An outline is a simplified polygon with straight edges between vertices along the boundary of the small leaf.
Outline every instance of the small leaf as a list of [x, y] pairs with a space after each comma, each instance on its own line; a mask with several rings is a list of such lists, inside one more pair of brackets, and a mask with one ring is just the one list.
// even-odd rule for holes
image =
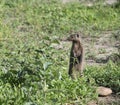
[[60, 44], [59, 40], [57, 39], [56, 39], [51, 42], [53, 43]]
[[52, 64], [51, 62], [45, 62], [43, 65], [44, 70], [45, 70], [49, 67], [48, 66]]

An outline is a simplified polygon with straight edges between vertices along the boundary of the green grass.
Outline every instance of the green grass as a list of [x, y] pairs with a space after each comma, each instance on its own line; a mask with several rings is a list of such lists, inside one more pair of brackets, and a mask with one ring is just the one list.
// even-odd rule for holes
[[[28, 0], [24, 1], [17, 0], [19, 2], [15, 1], [1, 0], [1, 15], [0, 13], [1, 21], [1, 28], [2, 32], [1, 33], [4, 37], [3, 33], [4, 34], [8, 35], [8, 33], [11, 34], [19, 35], [20, 34], [19, 31], [25, 32], [27, 32], [23, 34], [38, 34], [36, 35], [43, 34], [47, 34], [60, 36], [65, 34], [73, 30], [74, 31], [83, 31], [83, 32], [88, 34], [95, 35], [100, 31], [109, 30], [116, 30], [120, 28], [120, 24], [118, 21], [120, 20], [120, 16], [119, 12], [120, 12], [119, 8], [106, 7], [98, 5], [99, 6], [89, 7], [85, 7], [77, 3], [75, 3], [63, 5], [60, 3], [52, 3], [54, 2], [46, 3], [41, 3], [40, 0], [35, 0], [37, 1], [31, 0], [31, 2], [28, 2]], [[26, 31], [31, 31], [31, 33]]]
[[[101, 31], [112, 30], [118, 30], [120, 27], [120, 8], [106, 7], [100, 5], [92, 7], [85, 7], [81, 5], [76, 3], [66, 4], [62, 4], [55, 1], [30, 0], [1, 0], [0, 3], [0, 100], [0, 105], [32, 105], [30, 104], [38, 105], [56, 105], [68, 103], [78, 103], [81, 105], [85, 105], [88, 101], [98, 98], [94, 88], [97, 84], [111, 87], [114, 91], [115, 88], [117, 93], [120, 89], [115, 87], [119, 86], [120, 86], [119, 81], [120, 74], [119, 70], [119, 66], [112, 64], [109, 66], [98, 68], [100, 67], [86, 67], [85, 73], [85, 77], [81, 78], [77, 80], [71, 80], [67, 73], [68, 71], [69, 51], [65, 51], [63, 48], [58, 50], [53, 47], [52, 44], [59, 44], [59, 37], [64, 37], [71, 31], [77, 32], [81, 31], [87, 35], [97, 36]], [[112, 77], [109, 82], [108, 78], [110, 74]], [[101, 69], [100, 73], [97, 72]]]
[[91, 78], [94, 78], [95, 82], [96, 83], [100, 86], [103, 86], [111, 88], [113, 90], [113, 94], [114, 93], [120, 92], [120, 87], [119, 89], [120, 85], [120, 73], [119, 68], [120, 70], [120, 65], [112, 64], [114, 63], [110, 62], [106, 65], [101, 67], [96, 67], [98, 66], [94, 67], [93, 66], [86, 68], [85, 74]]

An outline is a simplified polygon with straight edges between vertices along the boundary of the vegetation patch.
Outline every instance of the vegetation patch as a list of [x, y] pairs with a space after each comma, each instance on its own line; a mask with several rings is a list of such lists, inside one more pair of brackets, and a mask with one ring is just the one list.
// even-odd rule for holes
[[71, 3], [63, 4], [54, 0], [51, 1], [45, 0], [0, 0], [0, 100], [0, 104], [3, 105], [33, 105], [45, 105], [47, 104], [52, 105], [56, 105], [68, 103], [78, 103], [81, 105], [85, 105], [91, 100], [97, 99], [97, 96], [95, 86], [100, 85], [111, 87], [115, 92], [119, 92], [120, 82], [120, 78], [119, 65], [111, 63], [106, 66], [102, 67], [92, 67], [90, 66], [85, 68], [85, 76], [76, 80], [72, 80], [68, 75], [68, 67], [69, 55], [67, 50], [63, 49], [57, 49], [52, 46], [54, 44], [60, 45], [59, 38], [65, 36], [71, 31], [76, 32], [82, 31], [86, 36], [98, 36], [102, 31], [107, 30], [118, 30], [120, 27], [120, 22], [118, 22], [120, 19], [120, 7], [103, 6], [97, 5], [99, 6], [88, 7], [75, 3]]

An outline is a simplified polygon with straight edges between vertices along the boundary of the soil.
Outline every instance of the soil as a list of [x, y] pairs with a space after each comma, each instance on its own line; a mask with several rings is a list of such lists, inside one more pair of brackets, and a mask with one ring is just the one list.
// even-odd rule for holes
[[114, 33], [118, 33], [116, 32], [108, 31], [106, 32], [102, 32], [101, 36], [100, 34], [99, 37], [91, 37], [83, 38], [84, 43], [83, 41], [85, 47], [86, 61], [88, 65], [99, 65], [107, 63], [109, 60], [114, 60], [112, 61], [119, 62], [120, 60], [120, 58], [117, 59], [119, 60], [116, 60], [117, 58], [114, 57], [114, 59], [112, 59], [112, 56], [115, 56], [117, 54], [118, 56], [120, 52], [119, 51], [120, 43], [119, 41], [115, 39], [115, 37]]
[[103, 105], [119, 105], [120, 103], [120, 96], [118, 95], [116, 95], [112, 94], [112, 95], [105, 97], [99, 97], [98, 100], [98, 105], [100, 104]]

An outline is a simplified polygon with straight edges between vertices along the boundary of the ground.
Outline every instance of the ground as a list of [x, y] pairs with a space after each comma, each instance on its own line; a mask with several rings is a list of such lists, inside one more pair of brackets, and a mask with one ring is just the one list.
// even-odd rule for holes
[[118, 105], [119, 105], [120, 101], [120, 96], [116, 95], [109, 95], [111, 96], [103, 97], [99, 97], [99, 103], [101, 103], [103, 105], [115, 105], [113, 104]]

